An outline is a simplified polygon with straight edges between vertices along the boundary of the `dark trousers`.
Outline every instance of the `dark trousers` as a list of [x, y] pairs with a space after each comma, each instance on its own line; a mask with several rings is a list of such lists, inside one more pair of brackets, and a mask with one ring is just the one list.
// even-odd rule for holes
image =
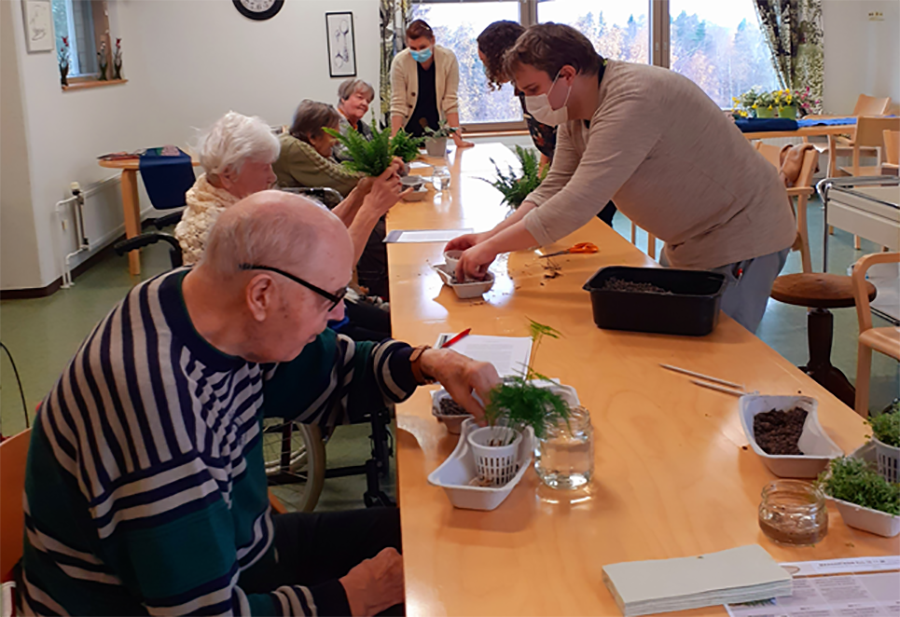
[[360, 286], [367, 288], [370, 295], [379, 296], [389, 301], [389, 294], [387, 264], [387, 248], [383, 242], [386, 236], [386, 223], [383, 216], [376, 225], [369, 237], [365, 248], [357, 265], [357, 273]]
[[[365, 510], [313, 513], [290, 513], [274, 516], [274, 545], [279, 562], [265, 568], [253, 567], [242, 573], [239, 584], [245, 593], [267, 593], [285, 585], [302, 585], [311, 588], [320, 615], [350, 615], [350, 609], [342, 585], [337, 581], [362, 561], [373, 557], [385, 548], [392, 547], [401, 550], [400, 511], [396, 508], [371, 508]], [[384, 614], [402, 614], [402, 605], [391, 609]]]
[[617, 211], [617, 208], [613, 202], [609, 201], [606, 205], [597, 215], [597, 217], [609, 226], [612, 227], [612, 223], [614, 216]]
[[380, 342], [391, 337], [391, 324], [390, 313], [364, 301], [355, 302], [345, 301], [345, 307], [346, 315], [350, 322], [337, 330], [340, 334], [345, 334], [355, 341], [369, 341]]

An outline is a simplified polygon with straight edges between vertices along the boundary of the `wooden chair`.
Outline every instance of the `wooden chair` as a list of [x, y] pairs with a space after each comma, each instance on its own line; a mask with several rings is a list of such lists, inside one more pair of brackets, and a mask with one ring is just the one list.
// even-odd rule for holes
[[[836, 170], [836, 157], [848, 157], [853, 155], [853, 139], [849, 137], [837, 136], [824, 143], [814, 142], [805, 137], [803, 139], [804, 143], [813, 143], [821, 153], [828, 153], [828, 167], [826, 171], [827, 177], [833, 177]], [[891, 97], [871, 97], [864, 94], [860, 94], [853, 111], [852, 116], [856, 117], [865, 116], [874, 117], [886, 115], [891, 107]], [[863, 147], [861, 156], [875, 156], [875, 151], [869, 147]]]
[[[806, 202], [813, 191], [812, 180], [818, 155], [815, 149], [807, 148], [795, 185], [787, 190], [797, 197], [798, 242], [800, 246], [804, 272], [779, 276], [775, 281], [771, 293], [771, 298], [787, 304], [806, 307], [808, 311], [808, 335], [809, 361], [801, 369], [850, 407], [854, 407], [855, 391], [849, 381], [841, 371], [832, 365], [830, 360], [833, 337], [833, 316], [830, 309], [850, 307], [856, 305], [852, 281], [849, 276], [813, 272], [809, 257], [809, 246], [806, 225]], [[781, 149], [771, 146], [760, 145], [756, 148], [771, 162], [781, 166]], [[866, 281], [870, 300], [875, 298], [875, 287]], [[776, 150], [778, 155], [776, 159], [772, 150]]]
[[884, 152], [882, 167], [882, 174], [887, 173], [893, 175], [900, 173], [900, 131], [888, 130], [883, 130]]
[[863, 417], [868, 417], [869, 397], [872, 350], [878, 351], [900, 361], [900, 327], [873, 327], [867, 286], [872, 286], [866, 279], [867, 272], [872, 265], [886, 263], [900, 263], [900, 252], [893, 253], [878, 253], [865, 256], [856, 262], [852, 274], [853, 288], [859, 323], [858, 356], [856, 386], [855, 411]]
[[0, 582], [6, 582], [12, 579], [12, 571], [23, 555], [24, 518], [23, 498], [27, 457], [32, 430], [28, 429], [9, 438], [0, 443]]
[[[839, 166], [836, 176], [876, 176], [882, 174], [882, 146], [885, 142], [885, 133], [900, 131], [900, 118], [867, 117], [862, 115], [857, 121], [857, 131], [851, 148], [852, 158], [852, 166]], [[877, 160], [875, 166], [860, 166], [860, 159], [864, 154], [863, 150], [868, 148], [875, 152]]]

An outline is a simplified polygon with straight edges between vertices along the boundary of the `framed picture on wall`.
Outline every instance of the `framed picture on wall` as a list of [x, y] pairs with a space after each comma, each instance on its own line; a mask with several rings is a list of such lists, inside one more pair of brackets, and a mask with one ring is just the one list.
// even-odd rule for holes
[[355, 51], [355, 38], [353, 16], [352, 12], [328, 12], [326, 16], [327, 40], [329, 60], [330, 77], [353, 77], [357, 75]]
[[54, 39], [51, 0], [22, 0], [23, 15], [25, 23], [26, 44], [28, 53], [53, 51], [54, 47]]

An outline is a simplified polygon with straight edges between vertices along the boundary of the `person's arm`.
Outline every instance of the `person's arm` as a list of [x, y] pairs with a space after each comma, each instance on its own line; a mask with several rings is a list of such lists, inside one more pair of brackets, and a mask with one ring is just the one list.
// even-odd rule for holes
[[348, 229], [353, 222], [372, 186], [374, 179], [367, 177], [360, 180], [357, 185], [331, 212], [337, 216]]
[[392, 137], [403, 127], [405, 118], [408, 112], [407, 95], [407, 83], [406, 76], [401, 65], [399, 54], [393, 58], [390, 75], [391, 87], [391, 103], [390, 107], [391, 117], [391, 133]]
[[[413, 349], [407, 344], [391, 340], [380, 342], [354, 342], [348, 338], [327, 329], [294, 360], [269, 369], [263, 385], [266, 415], [326, 426], [356, 422], [380, 405], [392, 405], [406, 400], [415, 390], [418, 384], [410, 360]], [[484, 401], [499, 379], [492, 365], [474, 361], [449, 350], [428, 350], [420, 357], [423, 373], [441, 382], [454, 399], [476, 417], [483, 417], [483, 408], [472, 395], [473, 389]]]

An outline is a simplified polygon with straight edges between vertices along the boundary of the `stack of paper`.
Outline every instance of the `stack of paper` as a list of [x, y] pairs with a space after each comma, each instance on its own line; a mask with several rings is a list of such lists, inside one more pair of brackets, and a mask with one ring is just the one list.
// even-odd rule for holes
[[613, 564], [604, 567], [604, 581], [623, 613], [627, 617], [663, 612], [684, 610], [729, 603], [750, 602], [792, 594], [792, 577], [772, 559], [764, 549], [755, 544], [715, 553], [694, 557]]
[[[513, 337], [468, 335], [452, 345], [451, 350], [475, 360], [493, 364], [500, 376], [523, 376], [529, 363], [532, 345], [532, 339], [528, 337]], [[435, 347], [440, 348], [456, 335], [452, 333], [443, 333], [438, 338]]]

